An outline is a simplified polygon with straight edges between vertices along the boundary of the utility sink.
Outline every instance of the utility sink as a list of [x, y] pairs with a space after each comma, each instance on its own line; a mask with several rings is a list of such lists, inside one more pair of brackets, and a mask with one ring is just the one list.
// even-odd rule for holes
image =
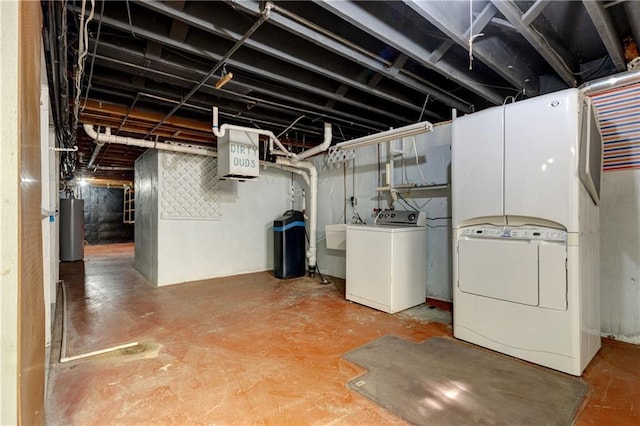
[[328, 249], [339, 250], [346, 250], [346, 224], [331, 224], [325, 226], [326, 238], [326, 245]]

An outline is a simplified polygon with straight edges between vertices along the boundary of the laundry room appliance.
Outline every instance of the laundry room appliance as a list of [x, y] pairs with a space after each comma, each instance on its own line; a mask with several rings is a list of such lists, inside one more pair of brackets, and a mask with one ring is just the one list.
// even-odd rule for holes
[[346, 275], [346, 299], [388, 313], [395, 313], [426, 302], [427, 273], [426, 256], [427, 252], [426, 219], [425, 212], [387, 210], [379, 213], [376, 217], [373, 225], [356, 224], [347, 226]]
[[599, 286], [599, 203], [602, 160], [602, 142], [594, 111], [589, 100], [575, 88], [493, 108], [455, 119], [452, 125], [453, 300], [454, 336], [469, 342], [573, 375], [580, 375], [600, 347]]
[[84, 254], [84, 200], [73, 198], [63, 198], [59, 200], [60, 221], [59, 230], [59, 244], [60, 260], [64, 262], [67, 261], [76, 261], [83, 260]]
[[306, 271], [306, 265], [305, 248], [306, 244], [305, 221], [303, 211], [288, 210], [281, 216], [275, 219], [273, 224], [274, 238], [274, 276], [281, 279], [286, 279], [305, 276]]

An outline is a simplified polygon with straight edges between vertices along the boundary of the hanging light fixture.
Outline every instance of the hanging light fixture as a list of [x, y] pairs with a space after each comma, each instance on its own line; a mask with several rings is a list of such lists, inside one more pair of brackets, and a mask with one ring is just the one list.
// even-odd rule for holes
[[229, 72], [228, 73], [226, 69], [226, 65], [227, 64], [223, 65], [221, 78], [217, 81], [215, 85], [216, 89], [220, 89], [221, 88], [233, 78], [233, 73]]
[[369, 145], [377, 144], [416, 135], [422, 133], [431, 132], [433, 129], [432, 123], [426, 121], [416, 123], [399, 128], [385, 131], [375, 134], [365, 136], [336, 144], [336, 148], [343, 149], [351, 149]]

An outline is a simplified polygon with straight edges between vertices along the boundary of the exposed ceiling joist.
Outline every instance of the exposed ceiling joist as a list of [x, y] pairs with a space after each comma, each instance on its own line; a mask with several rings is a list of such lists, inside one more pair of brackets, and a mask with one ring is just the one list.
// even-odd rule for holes
[[640, 1], [626, 1], [623, 6], [629, 21], [631, 31], [635, 42], [637, 46], [640, 46]]
[[[217, 89], [212, 85], [204, 85], [201, 92], [244, 103], [247, 111], [258, 105], [263, 109], [288, 112], [292, 114], [308, 114], [341, 125], [353, 126], [369, 131], [377, 131], [381, 129], [379, 122], [370, 120], [357, 115], [339, 112], [301, 99], [296, 99], [279, 92], [270, 95], [271, 100], [256, 96], [262, 94], [270, 94], [269, 89], [263, 86], [252, 84], [245, 80], [233, 82], [235, 86], [239, 86], [247, 93], [254, 93], [254, 95], [249, 95], [225, 89]], [[186, 88], [196, 83], [206, 72], [193, 68], [187, 68], [166, 58], [162, 63], [157, 64], [162, 70], [156, 69], [154, 64], [149, 64], [144, 70], [148, 76], [156, 81], [169, 83], [174, 86]], [[110, 56], [98, 56], [101, 60], [111, 67], [125, 71], [129, 68], [136, 69], [143, 66], [139, 65], [141, 57], [138, 53], [105, 43], [101, 43], [101, 50], [105, 53], [115, 50], [119, 56], [126, 58], [126, 61], [117, 60]], [[155, 95], [158, 100], [168, 103], [177, 103], [178, 94], [154, 89], [152, 93], [140, 93], [148, 97]], [[204, 111], [211, 111], [211, 105], [191, 102], [186, 106]], [[252, 120], [258, 116], [250, 113], [245, 113], [244, 117]], [[281, 123], [262, 123], [273, 126], [285, 126]]]
[[[284, 62], [327, 77], [337, 82], [374, 95], [388, 101], [416, 111], [420, 111], [420, 107], [406, 100], [377, 88], [373, 90], [364, 83], [350, 77], [347, 72], [332, 71], [339, 68], [337, 63], [331, 68], [327, 67], [322, 57], [315, 52], [295, 49], [293, 45], [281, 45], [276, 47], [270, 37], [257, 35], [246, 40], [243, 45]], [[235, 30], [230, 21], [224, 29], [212, 25], [209, 21], [182, 11], [175, 10], [165, 3], [145, 0], [141, 3], [151, 9], [187, 23], [194, 28], [198, 28], [211, 34], [234, 41], [239, 40], [243, 33]]]
[[[473, 28], [474, 32], [478, 33], [482, 31], [494, 18], [497, 12], [497, 10], [491, 3], [487, 3], [481, 12], [475, 16], [473, 23]], [[468, 40], [471, 35], [471, 27], [469, 27], [464, 33], [462, 37], [463, 39]]]
[[[293, 34], [301, 37], [321, 47], [370, 69], [409, 88], [431, 97], [461, 111], [468, 112], [472, 111], [469, 104], [447, 93], [443, 89], [422, 83], [402, 72], [393, 72], [391, 68], [393, 64], [384, 58], [363, 50], [347, 40], [342, 39], [334, 34], [330, 34], [301, 17], [297, 16], [280, 6], [276, 6], [272, 12], [271, 23]], [[232, 1], [233, 7], [255, 16], [259, 13], [260, 3], [256, 1]]]
[[570, 55], [549, 36], [545, 36], [538, 31], [535, 27], [525, 24], [522, 18], [523, 14], [513, 0], [491, 0], [496, 7], [504, 16], [518, 31], [538, 52], [564, 81], [571, 87], [575, 87], [577, 83], [572, 71], [573, 67], [571, 65], [573, 62]]
[[431, 56], [431, 52], [399, 28], [375, 15], [356, 3], [342, 1], [336, 2], [315, 0], [318, 4], [352, 25], [369, 34], [373, 35], [423, 65], [446, 76], [458, 84], [496, 104], [502, 104], [503, 96], [493, 89], [487, 86], [486, 82], [477, 80], [471, 73], [464, 72], [443, 60], [435, 61]]
[[[101, 103], [92, 100], [88, 100], [85, 106], [85, 111], [89, 111], [98, 112], [104, 114], [111, 114], [117, 117], [127, 116], [133, 119], [138, 119], [144, 121], [156, 123], [163, 118], [163, 114], [151, 111], [147, 111], [139, 109], [134, 109], [130, 110], [125, 107], [117, 105]], [[188, 119], [176, 116], [173, 116], [166, 121], [167, 126], [182, 128], [185, 130], [196, 130], [212, 134], [211, 126], [200, 121]]]
[[534, 4], [530, 6], [527, 10], [522, 16], [522, 22], [527, 26], [531, 25], [536, 18], [540, 15], [544, 8], [548, 5], [551, 0], [536, 0]]
[[[474, 34], [470, 35], [469, 14], [469, 4], [464, 2], [429, 2], [408, 0], [404, 2], [412, 9], [465, 49], [469, 49], [469, 38], [481, 32], [483, 27], [487, 24], [496, 12], [495, 7], [489, 3], [481, 15], [482, 22], [477, 22], [480, 18], [474, 20], [473, 26]], [[480, 60], [518, 89], [525, 89], [528, 94], [535, 96], [539, 91], [539, 80], [536, 74], [531, 70], [526, 61], [519, 60], [523, 55], [503, 40], [496, 37], [484, 38], [479, 36], [473, 43], [473, 56]]]
[[[79, 53], [91, 61], [80, 81], [81, 99], [90, 101], [81, 116], [83, 121], [109, 128], [113, 132], [140, 138], [158, 126], [154, 139], [216, 144], [210, 130], [211, 106], [218, 106], [221, 119], [226, 123], [269, 130], [299, 140], [291, 145], [315, 146], [322, 140], [324, 121], [333, 124], [336, 143], [412, 123], [422, 118], [435, 122], [450, 118], [452, 107], [466, 114], [501, 102], [519, 90], [526, 96], [548, 93], [624, 70], [635, 50], [626, 47], [623, 53], [621, 40], [632, 35], [640, 43], [640, 1], [469, 0], [453, 1], [402, 0], [280, 1], [270, 3], [270, 17], [226, 60], [225, 55], [258, 19], [267, 3], [261, 0], [229, 0], [206, 2], [194, 0], [161, 1], [139, 0], [97, 2], [86, 9], [97, 6], [93, 19], [80, 26], [81, 1], [57, 2], [42, 0], [43, 42], [58, 140], [65, 147], [79, 146], [79, 153], [64, 156], [62, 173], [73, 176], [73, 163], [84, 171], [94, 146], [68, 113], [70, 107], [77, 108], [73, 89]], [[129, 167], [142, 150], [111, 146], [102, 148], [97, 165]], [[168, 112], [200, 124], [187, 128], [161, 122]], [[220, 89], [214, 85], [224, 72], [233, 72], [233, 79]], [[142, 111], [153, 111], [155, 121], [135, 116]], [[118, 105], [118, 110], [95, 109], [96, 105]], [[86, 53], [78, 41], [89, 39]], [[221, 66], [206, 78], [216, 64]], [[109, 174], [107, 169], [95, 172]]]
[[[248, 59], [242, 61], [234, 57], [227, 62], [229, 66], [246, 71], [251, 74], [256, 74], [307, 93], [312, 93], [325, 98], [332, 98], [340, 102], [359, 108], [364, 111], [375, 112], [383, 116], [395, 118], [402, 123], [411, 123], [407, 119], [376, 107], [371, 104], [367, 104], [337, 95], [333, 92], [326, 90], [311, 82], [304, 82], [304, 76], [291, 67], [284, 64], [274, 64], [270, 68], [260, 67]], [[206, 48], [197, 45], [178, 42], [166, 36], [134, 25], [133, 29], [138, 36], [152, 40], [163, 45], [172, 47], [206, 59], [216, 61], [222, 56]], [[128, 32], [132, 27], [127, 23], [104, 16], [102, 20], [103, 24]], [[75, 8], [76, 13], [81, 11]]]
[[596, 2], [591, 0], [583, 0], [582, 3], [596, 28], [601, 39], [606, 48], [613, 63], [618, 71], [622, 71], [626, 70], [622, 42], [616, 33], [612, 19], [608, 11], [603, 8], [600, 2]]

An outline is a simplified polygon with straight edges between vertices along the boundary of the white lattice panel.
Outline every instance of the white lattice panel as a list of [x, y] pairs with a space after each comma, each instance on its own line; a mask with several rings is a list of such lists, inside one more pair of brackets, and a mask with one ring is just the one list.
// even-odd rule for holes
[[161, 219], [181, 219], [218, 220], [222, 218], [220, 193], [222, 182], [216, 177], [217, 171], [217, 162], [215, 158], [191, 154], [175, 153], [161, 153]]
[[355, 151], [352, 149], [345, 149], [337, 148], [334, 146], [329, 148], [326, 157], [326, 162], [329, 166], [329, 168], [333, 168], [335, 166], [341, 166], [343, 163], [351, 161], [355, 156]]

